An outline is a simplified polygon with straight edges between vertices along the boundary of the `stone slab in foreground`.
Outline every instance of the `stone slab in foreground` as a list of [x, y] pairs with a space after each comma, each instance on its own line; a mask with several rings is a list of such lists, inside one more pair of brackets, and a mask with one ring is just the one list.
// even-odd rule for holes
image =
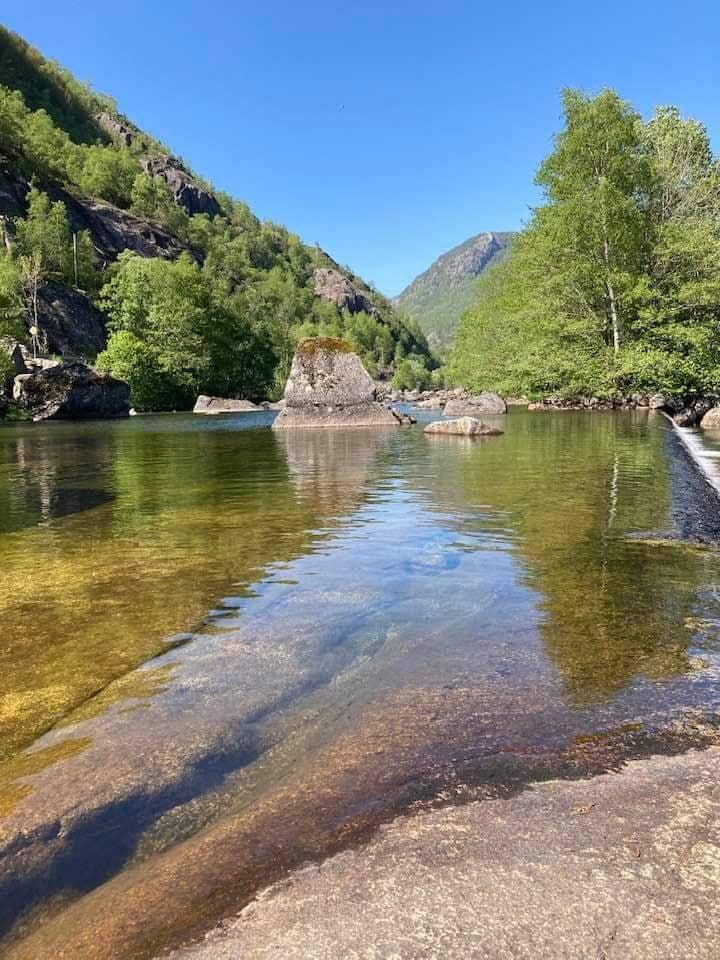
[[443, 435], [473, 437], [501, 435], [504, 431], [483, 422], [475, 417], [465, 416], [454, 419], [443, 421], [435, 421], [425, 426], [424, 433], [431, 435]]
[[273, 429], [288, 429], [330, 427], [396, 427], [402, 424], [399, 417], [376, 401], [375, 386], [358, 356], [346, 342], [329, 338], [312, 338], [301, 341], [298, 345], [284, 393], [285, 407], [273, 423]]
[[203, 943], [174, 952], [171, 960], [271, 960], [337, 960], [341, 957], [464, 960], [600, 960], [717, 960], [720, 930], [720, 747], [704, 751], [631, 762], [622, 773], [609, 773], [584, 781], [543, 783], [511, 799], [478, 802], [397, 819], [368, 844], [296, 872], [255, 899], [240, 915], [208, 935]]

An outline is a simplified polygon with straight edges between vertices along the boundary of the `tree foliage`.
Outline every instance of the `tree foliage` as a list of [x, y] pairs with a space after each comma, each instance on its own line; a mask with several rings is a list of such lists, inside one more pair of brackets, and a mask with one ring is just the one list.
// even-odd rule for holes
[[675, 108], [660, 108], [648, 124], [611, 90], [592, 98], [570, 90], [563, 97], [565, 125], [537, 176], [546, 198], [511, 247], [511, 256], [481, 279], [479, 301], [463, 317], [449, 368], [451, 378], [467, 385], [535, 396], [645, 392], [658, 390], [683, 395], [720, 390], [720, 177], [706, 131], [697, 121], [683, 119]]

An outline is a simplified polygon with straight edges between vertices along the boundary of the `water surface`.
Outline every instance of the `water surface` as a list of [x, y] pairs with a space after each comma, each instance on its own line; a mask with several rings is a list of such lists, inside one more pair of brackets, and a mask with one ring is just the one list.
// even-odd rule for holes
[[514, 769], [560, 757], [570, 766], [611, 741], [700, 726], [719, 712], [720, 558], [710, 542], [718, 507], [705, 483], [693, 475], [664, 419], [649, 413], [535, 414], [512, 410], [503, 437], [477, 440], [423, 436], [420, 426], [407, 430], [271, 432], [271, 415], [142, 417], [125, 423], [17, 425], [0, 430], [0, 846], [0, 920], [4, 930], [30, 934], [11, 955], [36, 956], [64, 938], [85, 957], [147, 955], [196, 921], [201, 925], [220, 912], [228, 890], [246, 891], [288, 862], [321, 854], [385, 809], [399, 810], [426, 797], [459, 798]]

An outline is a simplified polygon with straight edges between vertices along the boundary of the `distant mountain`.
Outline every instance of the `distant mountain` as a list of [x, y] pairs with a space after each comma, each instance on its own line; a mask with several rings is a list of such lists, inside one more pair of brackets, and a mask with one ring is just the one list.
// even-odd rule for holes
[[477, 234], [439, 257], [428, 269], [417, 277], [392, 301], [394, 305], [412, 316], [418, 323], [433, 347], [446, 348], [450, 346], [462, 313], [472, 303], [474, 296], [474, 281], [489, 266], [502, 257], [514, 233], [510, 232], [496, 232], [491, 231]]

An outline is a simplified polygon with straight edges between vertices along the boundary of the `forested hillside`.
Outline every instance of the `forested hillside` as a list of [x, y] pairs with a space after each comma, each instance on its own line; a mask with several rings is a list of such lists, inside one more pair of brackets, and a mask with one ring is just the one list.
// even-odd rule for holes
[[477, 296], [476, 281], [481, 274], [504, 255], [513, 233], [506, 232], [484, 232], [472, 237], [440, 256], [428, 269], [418, 276], [393, 300], [393, 304], [415, 319], [433, 347], [444, 349], [451, 345], [462, 313], [474, 302]]
[[279, 395], [298, 338], [311, 335], [342, 336], [355, 345], [372, 374], [391, 375], [399, 364], [398, 380], [427, 378], [435, 363], [419, 327], [401, 317], [384, 297], [316, 247], [310, 247], [280, 225], [260, 221], [244, 203], [213, 189], [163, 146], [120, 114], [113, 100], [89, 89], [13, 34], [0, 27], [0, 335], [19, 339], [36, 353], [82, 356], [130, 383], [133, 403], [140, 409], [186, 408], [199, 392], [256, 398]]
[[546, 196], [526, 228], [512, 243], [509, 257], [481, 277], [479, 301], [462, 318], [450, 366], [450, 377], [466, 386], [540, 397], [608, 396], [655, 392], [687, 398], [720, 393], [720, 165], [713, 154], [707, 130], [698, 121], [682, 117], [675, 107], [659, 108], [648, 122], [610, 89], [593, 98], [570, 89], [563, 98], [565, 124], [536, 177]]

